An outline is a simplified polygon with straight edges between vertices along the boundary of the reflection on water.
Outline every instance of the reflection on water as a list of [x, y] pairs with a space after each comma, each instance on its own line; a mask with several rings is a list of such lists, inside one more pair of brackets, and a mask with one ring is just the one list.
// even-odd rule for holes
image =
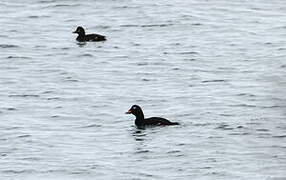
[[137, 141], [142, 141], [146, 140], [147, 134], [145, 130], [146, 129], [136, 129], [132, 134], [132, 135], [135, 139]]
[[86, 42], [77, 42], [77, 44], [79, 47], [83, 47], [88, 43]]

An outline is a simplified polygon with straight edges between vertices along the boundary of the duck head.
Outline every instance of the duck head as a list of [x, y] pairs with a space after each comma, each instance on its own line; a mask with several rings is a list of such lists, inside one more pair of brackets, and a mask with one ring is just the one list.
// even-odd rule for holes
[[79, 26], [78, 26], [76, 30], [77, 31], [72, 32], [75, 33], [76, 33], [80, 35], [85, 35], [85, 31], [83, 27]]
[[136, 105], [134, 105], [125, 113], [128, 114], [132, 114], [137, 117], [141, 117], [142, 118], [143, 117], [144, 119], [144, 115], [142, 110], [140, 106]]

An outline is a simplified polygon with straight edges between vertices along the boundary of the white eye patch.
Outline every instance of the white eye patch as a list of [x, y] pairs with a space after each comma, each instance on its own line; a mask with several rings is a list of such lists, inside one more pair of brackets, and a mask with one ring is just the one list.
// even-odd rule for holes
[[136, 109], [136, 106], [135, 106], [131, 109]]

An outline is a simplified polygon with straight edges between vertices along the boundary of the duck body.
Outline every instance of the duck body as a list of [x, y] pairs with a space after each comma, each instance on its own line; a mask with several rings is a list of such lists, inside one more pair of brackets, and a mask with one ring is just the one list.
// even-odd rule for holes
[[158, 117], [149, 117], [151, 118], [147, 118], [142, 120], [143, 119], [137, 119], [136, 117], [135, 124], [135, 125], [140, 127], [143, 126], [153, 126], [174, 125], [178, 125], [180, 124], [176, 122], [172, 122], [164, 118]]
[[164, 118], [158, 117], [156, 117], [144, 118], [144, 115], [142, 110], [140, 106], [136, 105], [133, 105], [128, 112], [125, 113], [128, 114], [132, 114], [136, 117], [135, 121], [135, 125], [138, 127], [151, 126], [157, 126], [174, 125], [178, 125], [180, 124], [176, 122], [172, 122]]
[[85, 31], [83, 27], [79, 26], [80, 27], [77, 27], [76, 31], [72, 32], [75, 33], [79, 34], [78, 35], [76, 39], [76, 40], [80, 42], [93, 41], [105, 41], [106, 39], [106, 37], [102, 35], [98, 34], [85, 34]]

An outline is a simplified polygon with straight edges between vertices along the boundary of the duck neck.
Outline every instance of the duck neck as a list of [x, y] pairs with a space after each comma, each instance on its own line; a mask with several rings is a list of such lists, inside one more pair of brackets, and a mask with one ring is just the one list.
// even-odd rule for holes
[[85, 36], [85, 32], [79, 32], [78, 35], [80, 37], [84, 37]]
[[139, 112], [141, 113], [136, 114], [136, 121], [143, 121], [144, 120], [144, 116], [143, 112]]

